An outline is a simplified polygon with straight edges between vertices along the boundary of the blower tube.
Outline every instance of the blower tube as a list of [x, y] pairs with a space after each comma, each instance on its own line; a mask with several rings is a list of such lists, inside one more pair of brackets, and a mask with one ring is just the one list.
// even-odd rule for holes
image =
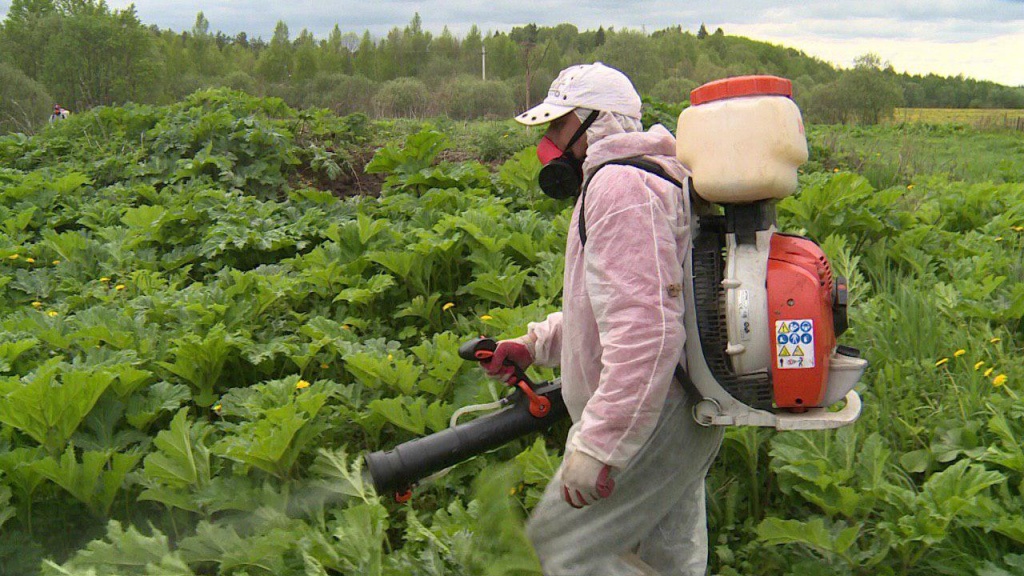
[[537, 386], [535, 393], [546, 398], [552, 403], [550, 409], [542, 418], [531, 415], [528, 398], [520, 389], [508, 396], [511, 405], [499, 411], [433, 434], [404, 443], [388, 451], [377, 451], [365, 456], [367, 469], [378, 494], [395, 493], [405, 491], [422, 478], [505, 444], [514, 439], [532, 432], [544, 430], [568, 415], [561, 393], [561, 385], [559, 380]]

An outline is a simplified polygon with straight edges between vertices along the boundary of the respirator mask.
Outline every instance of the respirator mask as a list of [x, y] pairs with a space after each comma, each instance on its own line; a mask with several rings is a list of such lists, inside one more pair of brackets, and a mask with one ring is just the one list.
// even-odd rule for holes
[[545, 135], [541, 140], [537, 149], [538, 158], [544, 165], [539, 174], [539, 185], [543, 192], [552, 198], [560, 200], [571, 198], [579, 195], [581, 189], [583, 177], [583, 161], [575, 157], [571, 150], [574, 144], [582, 137], [597, 118], [599, 112], [595, 110], [590, 113], [570, 139], [566, 146], [564, 151]]

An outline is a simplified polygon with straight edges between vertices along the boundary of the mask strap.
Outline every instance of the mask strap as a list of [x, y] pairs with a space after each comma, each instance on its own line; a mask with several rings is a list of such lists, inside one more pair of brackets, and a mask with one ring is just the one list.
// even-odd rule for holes
[[576, 142], [581, 137], [585, 134], [587, 129], [592, 125], [597, 118], [599, 112], [595, 110], [591, 112], [571, 138], [565, 147], [565, 151], [568, 152]]

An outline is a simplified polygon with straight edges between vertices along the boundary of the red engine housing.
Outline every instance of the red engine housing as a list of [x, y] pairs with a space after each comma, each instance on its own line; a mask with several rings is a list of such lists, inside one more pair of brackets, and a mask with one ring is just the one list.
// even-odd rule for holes
[[776, 233], [771, 237], [767, 274], [767, 288], [768, 310], [774, 364], [771, 371], [775, 406], [797, 410], [820, 406], [827, 389], [830, 358], [836, 347], [836, 339], [833, 315], [833, 285], [835, 281], [831, 267], [820, 247], [809, 239]]

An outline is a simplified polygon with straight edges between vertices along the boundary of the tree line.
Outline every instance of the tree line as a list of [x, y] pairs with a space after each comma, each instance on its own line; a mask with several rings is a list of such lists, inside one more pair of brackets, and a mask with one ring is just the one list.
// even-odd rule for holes
[[279, 22], [270, 40], [212, 32], [210, 23], [200, 11], [191, 30], [179, 32], [142, 24], [133, 8], [113, 10], [102, 0], [13, 0], [0, 32], [0, 131], [30, 131], [46, 118], [54, 103], [76, 110], [128, 102], [167, 104], [203, 87], [225, 86], [262, 96], [277, 96], [293, 107], [327, 107], [340, 114], [361, 112], [380, 117], [445, 115], [456, 118], [507, 117], [544, 97], [547, 88], [559, 70], [574, 63], [601, 61], [625, 71], [645, 97], [669, 103], [685, 102], [691, 89], [705, 82], [727, 76], [757, 73], [780, 75], [794, 80], [794, 96], [812, 122], [878, 122], [896, 107], [1024, 108], [1024, 87], [1014, 88], [967, 78], [899, 74], [871, 53], [860, 58], [852, 69], [841, 70], [796, 50], [701, 28], [694, 34], [677, 25], [650, 33], [628, 29], [603, 28], [582, 31], [572, 24], [540, 27], [534, 24], [486, 33], [474, 26], [461, 38], [446, 29], [436, 35], [424, 30], [418, 13], [405, 27], [394, 27], [382, 38], [342, 31], [337, 24], [326, 38], [319, 39], [304, 28], [294, 38], [285, 22]]

